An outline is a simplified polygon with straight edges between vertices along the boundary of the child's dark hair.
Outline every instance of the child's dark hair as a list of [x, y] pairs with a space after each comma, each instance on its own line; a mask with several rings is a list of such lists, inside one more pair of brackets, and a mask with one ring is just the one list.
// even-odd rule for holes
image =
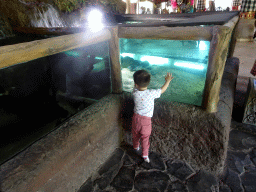
[[133, 75], [134, 80], [135, 84], [136, 84], [141, 87], [147, 87], [149, 85], [151, 76], [150, 75], [146, 70], [138, 70], [140, 71], [136, 71]]

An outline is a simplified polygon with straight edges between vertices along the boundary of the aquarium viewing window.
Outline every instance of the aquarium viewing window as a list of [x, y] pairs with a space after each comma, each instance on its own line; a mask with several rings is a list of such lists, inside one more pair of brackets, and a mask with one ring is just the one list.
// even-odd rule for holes
[[97, 100], [110, 93], [111, 91], [110, 75], [109, 56], [108, 41], [92, 45], [67, 51], [49, 57], [53, 67], [53, 76], [56, 88], [58, 90], [62, 92], [66, 95], [84, 98], [96, 99]]
[[165, 80], [164, 78], [167, 72], [172, 73], [174, 78], [170, 85], [169, 89], [161, 97], [163, 100], [174, 101], [201, 106], [202, 104], [204, 90], [208, 65], [208, 58], [210, 46], [210, 41], [177, 40], [132, 39], [120, 38], [120, 45], [121, 67], [123, 87], [123, 91], [132, 92], [134, 86], [133, 77], [133, 73], [138, 70], [144, 69], [150, 72], [151, 76], [151, 82], [149, 87], [154, 89], [159, 88], [163, 85]]
[[[29, 61], [9, 67], [0, 70], [0, 117], [2, 117], [0, 121], [0, 128], [6, 130], [4, 137], [0, 142], [0, 164], [27, 147], [41, 137], [47, 134], [58, 127], [63, 122], [78, 112], [89, 106], [103, 97], [111, 93], [111, 81], [109, 55], [109, 44], [107, 40], [96, 44], [81, 47]], [[17, 126], [25, 127], [21, 130], [15, 130]]]

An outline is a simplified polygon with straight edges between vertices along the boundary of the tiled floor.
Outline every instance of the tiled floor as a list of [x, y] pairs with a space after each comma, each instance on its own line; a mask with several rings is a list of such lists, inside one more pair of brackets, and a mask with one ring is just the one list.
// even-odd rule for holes
[[254, 77], [254, 76], [250, 74], [251, 69], [256, 59], [256, 41], [252, 41], [254, 42], [237, 42], [235, 49], [234, 56], [234, 57], [238, 57], [240, 60], [240, 65], [239, 72], [238, 76], [243, 77]]

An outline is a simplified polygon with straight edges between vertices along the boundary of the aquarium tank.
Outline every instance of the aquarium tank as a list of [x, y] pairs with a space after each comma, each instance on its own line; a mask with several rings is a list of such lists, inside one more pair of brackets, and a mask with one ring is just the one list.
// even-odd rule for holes
[[92, 45], [74, 49], [11, 66], [0, 70], [0, 128], [6, 132], [0, 138], [0, 164], [12, 157], [45, 135], [54, 130], [61, 124], [74, 115], [85, 108], [96, 102], [103, 97], [111, 93], [111, 83], [109, 53], [109, 45], [107, 41]]
[[108, 42], [103, 42], [88, 46], [71, 50], [54, 55], [49, 59], [52, 64], [52, 76], [55, 87], [55, 90], [58, 90], [67, 95], [72, 96], [87, 98], [98, 100], [105, 96], [111, 92], [111, 87], [109, 55]]
[[161, 87], [164, 84], [166, 73], [170, 72], [174, 78], [166, 92], [161, 97], [162, 100], [173, 101], [201, 106], [202, 104], [204, 90], [208, 65], [208, 60], [210, 45], [210, 41], [180, 40], [166, 40], [144, 39], [130, 39], [120, 38], [120, 48], [121, 66], [123, 90], [127, 92], [132, 92], [134, 86], [133, 75], [135, 71], [143, 69], [147, 70], [151, 75], [151, 81], [148, 88], [156, 89]]

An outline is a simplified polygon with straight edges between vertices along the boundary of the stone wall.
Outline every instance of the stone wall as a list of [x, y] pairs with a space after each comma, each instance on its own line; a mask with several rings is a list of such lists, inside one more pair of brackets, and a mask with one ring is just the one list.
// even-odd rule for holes
[[97, 168], [106, 160], [119, 145], [121, 140], [121, 133], [119, 116], [121, 108], [119, 96], [113, 95], [108, 95], [98, 102], [77, 114], [71, 118], [57, 129], [32, 145], [12, 159], [1, 165], [0, 180], [0, 191], [4, 192], [7, 191], [31, 192], [38, 191], [57, 191], [66, 192], [77, 191], [80, 187]]

